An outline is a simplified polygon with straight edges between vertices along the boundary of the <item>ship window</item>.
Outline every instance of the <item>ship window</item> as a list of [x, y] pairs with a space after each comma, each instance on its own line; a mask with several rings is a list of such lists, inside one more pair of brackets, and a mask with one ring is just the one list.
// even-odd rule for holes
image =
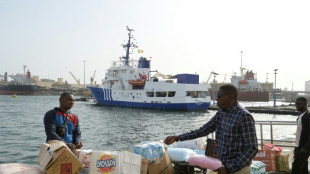
[[196, 91], [187, 91], [186, 94], [186, 96], [190, 96], [192, 98], [198, 98], [198, 92]]
[[208, 91], [200, 91], [196, 92], [198, 93], [198, 98], [204, 98], [208, 96], [209, 96], [209, 95]]
[[209, 95], [208, 91], [187, 91], [186, 94], [186, 96], [193, 98], [204, 98], [208, 96], [209, 96]]
[[168, 97], [174, 97], [176, 92], [174, 91], [169, 91], [168, 93]]
[[166, 97], [167, 96], [167, 92], [165, 91], [157, 91], [156, 93], [156, 97]]
[[146, 96], [149, 97], [154, 97], [154, 92], [146, 92]]

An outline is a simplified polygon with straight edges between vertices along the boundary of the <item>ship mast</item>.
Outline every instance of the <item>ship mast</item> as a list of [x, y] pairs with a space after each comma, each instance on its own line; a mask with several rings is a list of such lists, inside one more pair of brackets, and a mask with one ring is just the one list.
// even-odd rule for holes
[[242, 80], [244, 77], [243, 71], [244, 69], [242, 66], [242, 57], [243, 51], [239, 52], [241, 53], [241, 60], [240, 73]]
[[129, 51], [131, 46], [134, 46], [132, 45], [131, 44], [131, 38], [133, 38], [132, 34], [131, 36], [131, 31], [135, 31], [133, 29], [129, 29], [128, 25], [127, 27], [126, 25], [128, 32], [129, 30], [128, 37], [129, 35], [128, 43], [125, 45], [124, 43], [123, 47], [126, 48], [126, 56], [122, 58], [125, 59], [125, 65], [128, 65], [129, 61], [129, 53], [130, 55]]

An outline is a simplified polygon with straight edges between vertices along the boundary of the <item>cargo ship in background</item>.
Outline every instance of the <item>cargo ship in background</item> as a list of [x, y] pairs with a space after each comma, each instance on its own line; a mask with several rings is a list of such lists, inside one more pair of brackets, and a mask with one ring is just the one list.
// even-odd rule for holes
[[[24, 74], [7, 75], [7, 73], [4, 74], [3, 78], [0, 82], [0, 95], [33, 95], [37, 94], [40, 88], [35, 82], [34, 78], [31, 75], [31, 73], [28, 68], [27, 72], [25, 72], [26, 68], [26, 66], [24, 66]], [[12, 81], [8, 81], [8, 76], [13, 79]]]
[[[264, 102], [268, 102], [270, 99], [270, 93], [273, 89], [273, 83], [268, 83], [267, 80], [269, 78], [266, 78], [266, 82], [265, 83], [261, 83], [257, 81], [257, 78], [255, 72], [254, 74], [252, 70], [246, 70], [246, 68], [242, 67], [242, 51], [241, 54], [241, 59], [240, 76], [237, 76], [235, 72], [231, 77], [231, 83], [229, 84], [232, 84], [238, 88], [238, 100], [241, 101], [245, 101]], [[210, 92], [211, 98], [213, 101], [214, 90], [215, 88], [215, 92], [218, 91], [219, 87], [223, 85], [229, 83], [218, 83], [214, 81], [210, 83], [211, 87], [209, 90]]]
[[[193, 74], [163, 75], [156, 71], [152, 71], [150, 64], [151, 60], [141, 56], [138, 60], [130, 59], [128, 54], [138, 46], [130, 41], [134, 38], [131, 33], [133, 30], [127, 27], [129, 39], [127, 44], [122, 45], [125, 49], [127, 55], [121, 57], [119, 61], [114, 61], [111, 66], [107, 71], [101, 84], [97, 86], [86, 86], [91, 93], [97, 103], [101, 105], [119, 106], [152, 109], [175, 110], [204, 110], [209, 108], [211, 102], [207, 85], [203, 84], [199, 84], [199, 74]], [[151, 76], [152, 72], [157, 72], [157, 73]]]

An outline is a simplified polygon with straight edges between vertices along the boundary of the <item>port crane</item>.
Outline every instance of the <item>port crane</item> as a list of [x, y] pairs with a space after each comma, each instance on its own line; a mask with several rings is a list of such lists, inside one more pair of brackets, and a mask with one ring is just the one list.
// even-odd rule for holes
[[217, 73], [212, 71], [209, 76], [207, 81], [206, 83], [207, 85], [210, 79], [213, 74], [216, 75], [220, 75]]
[[95, 78], [96, 70], [95, 70], [93, 74], [90, 78], [90, 84], [93, 85], [94, 79]]
[[69, 72], [71, 75], [75, 80], [79, 85], [80, 83], [80, 79], [78, 79], [74, 76], [72, 72], [69, 71]]

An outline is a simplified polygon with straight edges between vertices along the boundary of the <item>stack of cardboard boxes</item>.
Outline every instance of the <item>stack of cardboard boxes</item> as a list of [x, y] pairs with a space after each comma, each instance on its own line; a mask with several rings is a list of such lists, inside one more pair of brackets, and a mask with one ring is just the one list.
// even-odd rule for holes
[[104, 173], [117, 174], [156, 174], [160, 173], [165, 174], [173, 174], [174, 172], [173, 166], [169, 156], [166, 152], [163, 156], [149, 164], [147, 159], [143, 158], [139, 155], [126, 151], [100, 151], [78, 150], [74, 154], [69, 150], [64, 142], [60, 141], [50, 141], [50, 142], [42, 144], [40, 151], [39, 157], [37, 162], [47, 174], [66, 174], [85, 173], [100, 174]]

